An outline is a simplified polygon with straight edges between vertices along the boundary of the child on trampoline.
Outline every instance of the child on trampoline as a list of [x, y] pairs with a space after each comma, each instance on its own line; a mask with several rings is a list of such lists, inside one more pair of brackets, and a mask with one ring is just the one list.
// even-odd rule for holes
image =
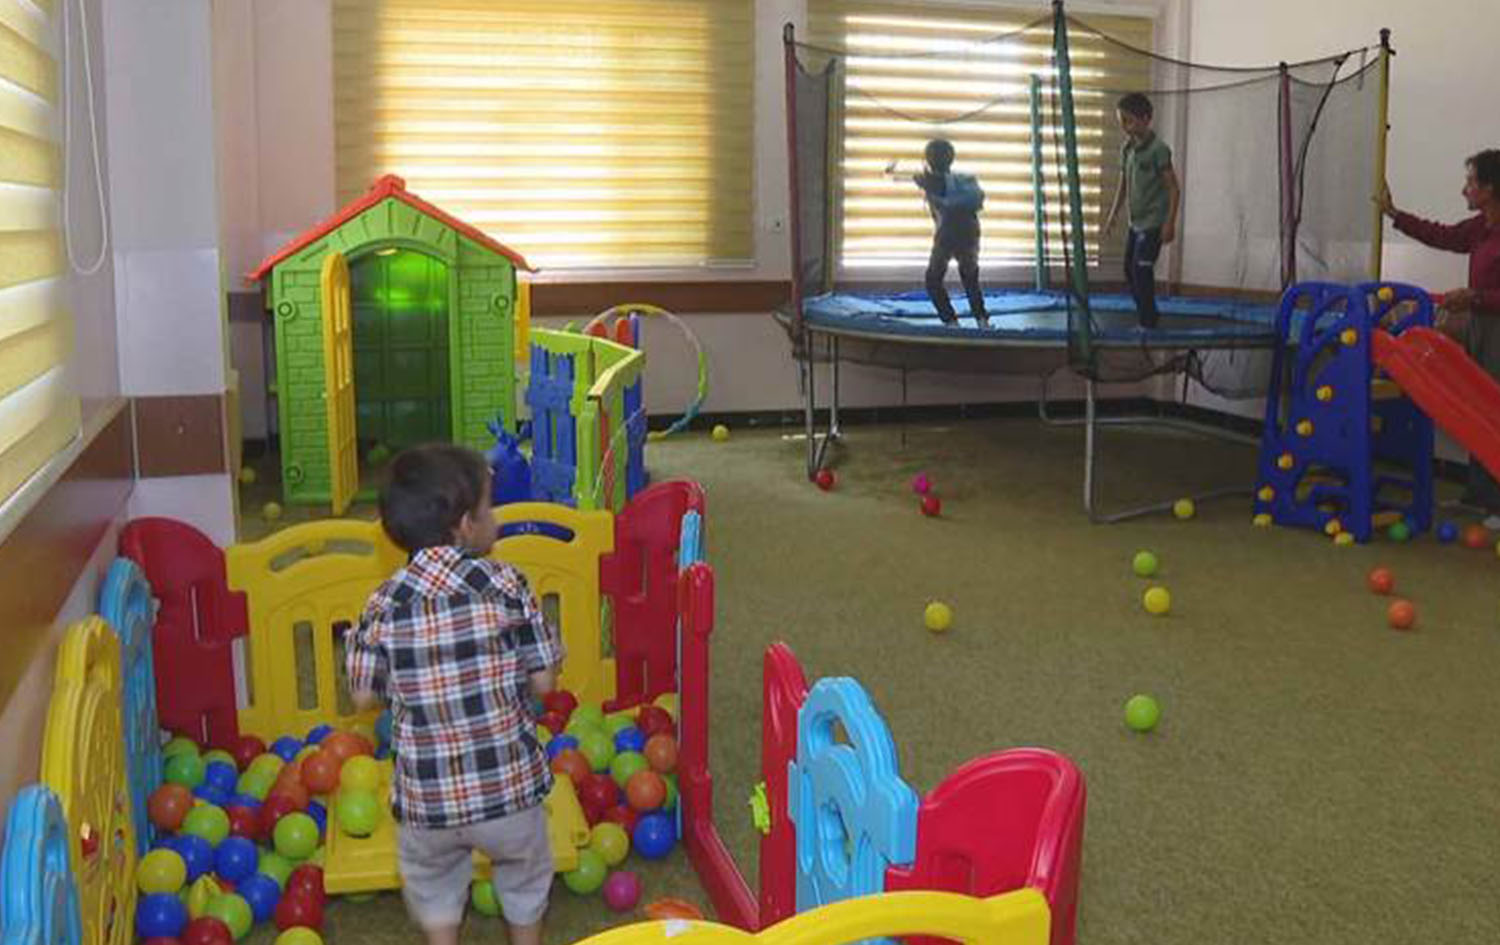
[[955, 147], [947, 140], [933, 139], [924, 147], [925, 170], [913, 176], [913, 181], [924, 193], [935, 227], [932, 249], [925, 275], [925, 286], [940, 319], [945, 325], [957, 325], [958, 319], [944, 283], [951, 260], [957, 260], [960, 277], [969, 302], [970, 311], [981, 329], [989, 326], [979, 275], [978, 256], [980, 229], [977, 213], [983, 207], [984, 193], [973, 175], [952, 173], [951, 168], [955, 158]]
[[1111, 231], [1118, 215], [1128, 199], [1128, 226], [1124, 265], [1126, 282], [1134, 299], [1142, 327], [1155, 328], [1159, 320], [1155, 291], [1154, 267], [1161, 248], [1175, 240], [1175, 223], [1180, 201], [1180, 189], [1172, 163], [1171, 149], [1152, 131], [1153, 109], [1151, 101], [1142, 93], [1129, 93], [1117, 102], [1118, 120], [1127, 137], [1121, 152], [1121, 178], [1103, 228], [1105, 236]]

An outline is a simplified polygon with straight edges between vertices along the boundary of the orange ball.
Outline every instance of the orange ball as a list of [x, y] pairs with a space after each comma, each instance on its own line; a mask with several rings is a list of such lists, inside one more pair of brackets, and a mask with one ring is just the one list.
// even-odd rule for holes
[[675, 770], [678, 759], [678, 746], [675, 738], [669, 734], [658, 734], [651, 737], [647, 742], [644, 749], [644, 754], [652, 769], [661, 774], [667, 774]]
[[316, 794], [326, 795], [331, 794], [337, 789], [342, 761], [324, 749], [320, 749], [302, 762], [302, 782], [307, 789]]
[[1471, 524], [1463, 529], [1461, 540], [1466, 547], [1473, 549], [1482, 549], [1488, 547], [1490, 543], [1490, 532], [1480, 524]]
[[1390, 594], [1394, 588], [1394, 576], [1389, 569], [1382, 567], [1377, 567], [1370, 572], [1367, 578], [1368, 587], [1374, 593], [1382, 595]]
[[643, 813], [656, 810], [664, 803], [666, 796], [666, 784], [659, 774], [650, 770], [641, 770], [632, 775], [626, 783], [626, 797], [630, 807]]
[[301, 762], [295, 760], [285, 764], [278, 773], [274, 783], [273, 790], [289, 785], [302, 785]]
[[182, 785], [168, 782], [163, 784], [152, 793], [148, 800], [148, 817], [158, 829], [165, 831], [176, 831], [181, 825], [187, 814], [194, 807], [194, 798], [190, 790]]
[[321, 750], [327, 752], [341, 764], [350, 758], [362, 753], [362, 739], [358, 736], [348, 732], [336, 731], [326, 736], [320, 744]]
[[551, 769], [554, 773], [567, 775], [574, 783], [575, 788], [580, 788], [592, 773], [592, 769], [586, 757], [576, 749], [568, 748], [558, 753], [551, 763]]
[[1414, 625], [1416, 618], [1415, 606], [1409, 601], [1402, 599], [1397, 599], [1388, 606], [1388, 622], [1392, 628], [1400, 630], [1408, 630]]
[[292, 802], [296, 810], [301, 811], [306, 810], [310, 799], [308, 791], [299, 780], [275, 786], [267, 796], [283, 796]]

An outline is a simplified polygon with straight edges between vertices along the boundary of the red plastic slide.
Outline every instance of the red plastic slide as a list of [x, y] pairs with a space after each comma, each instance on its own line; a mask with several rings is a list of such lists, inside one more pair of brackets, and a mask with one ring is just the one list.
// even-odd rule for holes
[[1383, 330], [1376, 330], [1373, 338], [1374, 360], [1439, 427], [1463, 446], [1494, 475], [1500, 478], [1500, 383], [1490, 376], [1452, 339], [1432, 328], [1414, 327], [1395, 337]]

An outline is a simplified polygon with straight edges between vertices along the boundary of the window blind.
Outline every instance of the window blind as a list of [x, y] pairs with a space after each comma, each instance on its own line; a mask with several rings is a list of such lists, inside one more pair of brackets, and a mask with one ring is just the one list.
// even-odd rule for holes
[[383, 173], [402, 175], [412, 191], [513, 247], [543, 267], [692, 266], [752, 258], [753, 1], [744, 0], [333, 0], [337, 181], [341, 202], [355, 198]]

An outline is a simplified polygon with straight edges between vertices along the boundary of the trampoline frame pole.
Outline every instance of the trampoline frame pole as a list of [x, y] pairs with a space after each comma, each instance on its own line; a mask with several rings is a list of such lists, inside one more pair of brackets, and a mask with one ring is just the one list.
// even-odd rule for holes
[[1078, 361], [1086, 365], [1092, 365], [1092, 347], [1086, 244], [1078, 150], [1078, 139], [1073, 94], [1066, 16], [1063, 0], [1053, 0], [1054, 14], [1054, 51], [1064, 136], [1064, 151], [1069, 213], [1069, 227], [1072, 252], [1071, 280], [1073, 293], [1081, 310]]
[[1283, 291], [1296, 282], [1296, 222], [1297, 184], [1293, 154], [1291, 119], [1290, 76], [1287, 63], [1281, 62], [1278, 91], [1278, 123], [1280, 194], [1280, 219], [1281, 287]]
[[1032, 145], [1032, 179], [1034, 203], [1035, 255], [1035, 269], [1034, 286], [1037, 291], [1045, 291], [1048, 283], [1045, 231], [1045, 209], [1041, 109], [1041, 78], [1034, 72], [1030, 77], [1030, 110]]
[[1377, 124], [1375, 142], [1374, 178], [1372, 195], [1377, 199], [1373, 209], [1373, 226], [1370, 265], [1371, 279], [1376, 280], [1382, 279], [1384, 219], [1378, 199], [1386, 179], [1387, 152], [1389, 125], [1389, 97], [1390, 63], [1393, 52], [1390, 43], [1390, 28], [1381, 28], [1380, 33], [1379, 94], [1377, 106]]

